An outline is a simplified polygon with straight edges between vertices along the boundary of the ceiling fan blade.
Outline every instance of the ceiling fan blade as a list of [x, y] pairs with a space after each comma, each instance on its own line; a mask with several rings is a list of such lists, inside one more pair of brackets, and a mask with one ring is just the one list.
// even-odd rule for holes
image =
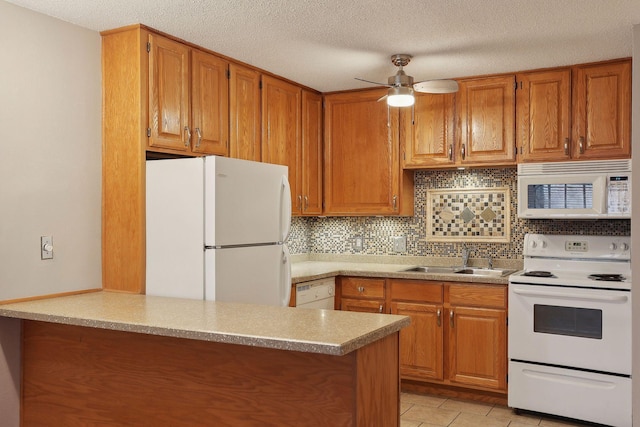
[[454, 80], [440, 79], [442, 80], [430, 80], [418, 82], [413, 85], [413, 89], [418, 92], [440, 94], [453, 93], [458, 91], [458, 83]]
[[391, 87], [391, 85], [383, 83], [375, 82], [356, 77], [355, 79], [361, 81], [373, 84], [380, 86], [382, 86]]

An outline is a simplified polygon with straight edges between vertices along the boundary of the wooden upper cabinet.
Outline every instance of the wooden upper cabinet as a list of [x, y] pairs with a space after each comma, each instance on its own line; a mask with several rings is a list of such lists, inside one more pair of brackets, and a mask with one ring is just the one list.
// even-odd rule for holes
[[229, 86], [230, 145], [229, 150], [230, 157], [261, 162], [261, 105], [260, 72], [232, 63], [229, 66], [230, 79]]
[[519, 74], [515, 77], [518, 85], [516, 93], [517, 105], [517, 145], [519, 149], [519, 161], [525, 162], [534, 161], [538, 162], [570, 159], [571, 135], [570, 121], [571, 89], [571, 70], [567, 68], [552, 70]]
[[322, 199], [323, 195], [322, 188], [323, 173], [322, 169], [323, 149], [323, 103], [321, 95], [303, 89], [302, 94], [302, 115], [301, 170], [299, 174], [301, 178], [301, 205], [300, 214], [305, 215], [322, 215]]
[[459, 81], [460, 87], [457, 100], [458, 122], [459, 132], [457, 132], [459, 163], [463, 165], [502, 165], [515, 164], [515, 75], [510, 75], [464, 80]]
[[629, 158], [631, 154], [630, 134], [631, 116], [631, 60], [604, 63], [580, 66], [574, 67], [573, 132], [573, 157], [577, 159]]
[[148, 148], [152, 151], [224, 155], [228, 155], [228, 131], [229, 127], [227, 61], [210, 54], [191, 48], [179, 42], [155, 34], [149, 33], [149, 131]]
[[403, 168], [414, 168], [440, 166], [449, 166], [455, 164], [454, 132], [455, 94], [426, 94], [420, 93], [416, 95], [413, 111], [409, 108], [400, 109], [401, 119], [401, 139], [404, 143]]
[[332, 215], [405, 215], [413, 213], [413, 177], [412, 172], [401, 174], [399, 151], [399, 112], [397, 108], [388, 108], [385, 102], [378, 102], [379, 98], [386, 94], [386, 89], [339, 93], [325, 96], [325, 133], [324, 186], [325, 214]]
[[149, 118], [150, 136], [148, 142], [149, 147], [163, 148], [180, 151], [190, 151], [189, 132], [190, 108], [189, 85], [190, 80], [189, 55], [190, 49], [183, 44], [155, 34], [149, 34], [150, 47], [149, 56]]
[[222, 155], [228, 155], [229, 125], [229, 114], [228, 101], [229, 97], [228, 62], [213, 55], [193, 49], [192, 54], [192, 134], [192, 152]]
[[288, 166], [288, 176], [291, 189], [293, 214], [298, 212], [300, 204], [301, 194], [298, 174], [301, 169], [300, 165], [299, 142], [301, 134], [300, 130], [301, 122], [301, 88], [297, 86], [269, 76], [262, 76], [262, 162], [278, 164]]

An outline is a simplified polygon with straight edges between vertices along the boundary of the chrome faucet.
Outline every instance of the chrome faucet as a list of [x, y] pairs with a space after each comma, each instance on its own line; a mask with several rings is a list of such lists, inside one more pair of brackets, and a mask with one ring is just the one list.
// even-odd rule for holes
[[471, 248], [467, 247], [466, 243], [463, 243], [462, 254], [462, 259], [463, 267], [465, 270], [468, 266], [468, 262], [469, 256], [471, 252]]
[[488, 255], [487, 257], [488, 265], [488, 269], [491, 270], [493, 269], [493, 259], [491, 255]]

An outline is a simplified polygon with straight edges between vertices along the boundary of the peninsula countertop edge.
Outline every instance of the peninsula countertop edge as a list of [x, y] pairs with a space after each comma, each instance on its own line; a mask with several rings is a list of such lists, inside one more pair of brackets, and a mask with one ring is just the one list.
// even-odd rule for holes
[[73, 295], [48, 298], [0, 305], [0, 316], [14, 318], [161, 336], [276, 349], [341, 356], [345, 355], [398, 331], [411, 323], [407, 316], [368, 313], [231, 303], [151, 296], [104, 291]]

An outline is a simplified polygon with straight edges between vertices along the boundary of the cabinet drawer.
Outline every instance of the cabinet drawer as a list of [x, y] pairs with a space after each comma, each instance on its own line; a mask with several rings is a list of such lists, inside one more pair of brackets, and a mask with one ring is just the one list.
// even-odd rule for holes
[[422, 302], [443, 303], [443, 285], [439, 283], [433, 283], [421, 281], [409, 280], [391, 280], [390, 285], [391, 299], [395, 301], [415, 301]]
[[476, 306], [498, 308], [506, 308], [507, 296], [506, 298], [507, 286], [473, 285], [449, 284], [449, 303], [453, 305]]
[[385, 279], [371, 279], [363, 278], [347, 277], [341, 279], [341, 287], [342, 295], [346, 297], [357, 298], [362, 298], [373, 299], [371, 298], [383, 299], [385, 295]]

